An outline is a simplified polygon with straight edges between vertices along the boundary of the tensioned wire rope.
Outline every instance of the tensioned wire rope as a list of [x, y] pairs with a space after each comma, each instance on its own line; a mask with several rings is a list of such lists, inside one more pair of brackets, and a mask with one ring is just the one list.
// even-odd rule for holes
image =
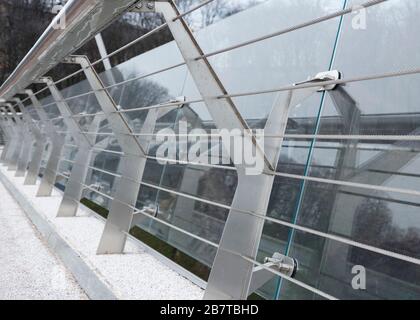
[[[394, 258], [420, 265], [420, 261], [419, 259], [376, 247], [359, 242], [336, 235], [323, 232], [291, 223], [264, 215], [244, 210], [239, 210], [229, 206], [197, 197], [172, 190], [167, 188], [159, 187], [149, 183], [141, 182], [109, 172], [101, 169], [101, 171], [119, 178], [131, 180], [144, 186], [161, 190], [162, 191], [175, 194], [179, 196], [188, 198], [196, 201], [200, 201], [229, 210], [235, 210], [241, 213], [250, 215], [278, 224], [297, 230], [353, 246]], [[183, 229], [173, 225], [144, 211], [125, 203], [124, 204], [131, 207], [135, 212], [135, 214], [142, 214], [148, 217], [164, 224], [176, 230], [213, 246], [218, 247], [218, 245], [208, 240], [191, 233]], [[334, 299], [336, 298], [297, 280], [293, 279], [293, 282], [303, 287], [328, 299]], [[91, 186], [79, 182], [83, 187], [99, 194], [111, 200], [120, 201], [111, 196], [103, 193]], [[291, 281], [288, 277], [281, 274], [267, 267], [267, 270], [281, 276], [286, 280]], [[258, 266], [262, 266], [261, 263], [253, 259], [246, 258]], [[58, 172], [62, 177], [71, 178], [66, 173]], [[98, 170], [94, 167], [91, 167], [92, 170]]]
[[[304, 28], [354, 12], [354, 8], [347, 8], [349, 9], [340, 10], [330, 14], [281, 30], [276, 32], [231, 46], [199, 56], [194, 59], [198, 60], [205, 59], [216, 55], [230, 51], [246, 46], [278, 36]], [[109, 89], [117, 86], [148, 77], [185, 65], [186, 65], [186, 62], [182, 62], [172, 66], [130, 79], [107, 86], [103, 89]], [[165, 23], [128, 44], [91, 64], [93, 66], [138, 42], [144, 40], [151, 35], [160, 30], [168, 25]], [[372, 0], [364, 3], [357, 7], [367, 8], [376, 5], [389, 0]], [[53, 83], [58, 84], [66, 80], [83, 71], [85, 69], [81, 68], [75, 72]], [[211, 0], [205, 2], [190, 10], [192, 12], [215, 0]], [[77, 96], [87, 95], [96, 92], [94, 91], [90, 91]], [[183, 17], [185, 13], [174, 18], [174, 21]], [[265, 91], [261, 91], [253, 94], [258, 94], [269, 93]], [[34, 94], [37, 94], [47, 89], [44, 88]], [[230, 95], [224, 97], [230, 97]], [[66, 99], [72, 99], [70, 97]]]
[[[263, 91], [259, 91], [261, 92], [257, 92], [253, 94], [262, 94], [267, 92], [265, 90], [265, 92]], [[230, 97], [234, 95], [225, 95], [227, 96], [222, 96], [217, 98], [224, 98], [229, 96]], [[244, 95], [248, 95], [249, 93], [245, 94], [240, 94], [236, 96]], [[399, 73], [402, 75], [405, 73], [403, 72]], [[419, 71], [415, 72], [415, 73], [419, 73], [417, 72]], [[408, 74], [410, 73], [406, 73], [404, 74]], [[272, 92], [276, 92], [278, 91], [274, 91]], [[375, 139], [377, 138], [375, 135]], [[378, 1], [381, 2], [383, 1]], [[337, 83], [339, 83], [338, 81]]]
[[[172, 229], [191, 237], [215, 248], [219, 248], [219, 245], [202, 237], [196, 235], [155, 216], [145, 211], [113, 198], [113, 197], [101, 192], [93, 187], [79, 182], [84, 188], [100, 195], [112, 201], [118, 201], [127, 206], [133, 209], [134, 214], [140, 214], [159, 223], [161, 223], [167, 226]], [[265, 269], [270, 272], [287, 280], [326, 299], [333, 300], [338, 300], [337, 298], [322, 291], [303, 282], [293, 278], [287, 276], [255, 260], [235, 252], [230, 252], [235, 254], [261, 268]], [[56, 174], [66, 179], [70, 178], [67, 174], [57, 171]], [[131, 233], [124, 232], [126, 235], [131, 236]]]
[[[275, 222], [287, 226], [297, 225], [294, 229], [307, 232], [337, 241], [344, 242], [336, 239], [341, 238], [339, 237], [304, 227], [273, 218], [268, 217], [261, 213], [256, 213], [245, 210], [239, 209], [214, 201], [203, 199], [199, 197], [176, 191], [127, 177], [101, 169], [101, 171], [115, 177], [128, 180], [139, 184], [145, 186], [197, 201], [205, 203], [229, 210], [234, 210], [242, 213], [260, 217], [268, 221]], [[420, 196], [420, 191], [411, 190], [411, 191], [385, 187], [375, 186], [369, 186], [362, 184], [330, 180], [321, 178], [309, 177], [303, 177], [298, 175], [278, 173], [272, 173], [272, 174], [285, 177], [297, 179], [302, 179], [310, 181], [321, 182], [345, 186], [365, 188], [375, 190], [380, 190], [390, 192], [405, 192], [403, 193], [411, 192], [408, 194]], [[373, 246], [365, 245], [349, 239], [343, 238], [345, 243], [385, 255], [402, 260], [420, 265], [420, 260], [416, 258], [381, 249]], [[95, 166], [90, 168], [94, 170]]]
[[[152, 35], [162, 30], [169, 25], [167, 23], [163, 23], [163, 24], [155, 28], [114, 51], [104, 56], [92, 63], [92, 67], [131, 47], [132, 46], [146, 39]], [[206, 0], [198, 5], [189, 9], [185, 12], [178, 15], [178, 16], [174, 17], [173, 21], [180, 19], [187, 15], [192, 13], [208, 4], [217, 0]], [[85, 69], [82, 68], [54, 82], [55, 86], [56, 85], [75, 76], [80, 73]], [[45, 87], [34, 93], [34, 95], [38, 95], [48, 89], [48, 87]], [[31, 98], [28, 97], [24, 99], [21, 101], [23, 102], [27, 101]], [[16, 104], [13, 106], [15, 107], [18, 105]]]

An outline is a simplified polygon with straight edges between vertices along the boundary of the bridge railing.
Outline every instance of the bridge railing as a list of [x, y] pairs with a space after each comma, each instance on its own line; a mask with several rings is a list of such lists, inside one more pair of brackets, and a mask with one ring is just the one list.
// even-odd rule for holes
[[[355, 10], [367, 10], [376, 28], [385, 22], [379, 18], [398, 9], [408, 23], [416, 24], [404, 5], [387, 8], [384, 0], [366, 1], [361, 7], [343, 0], [316, 2], [261, 1], [253, 6], [245, 1], [241, 12], [229, 15], [220, 0], [204, 1], [180, 11], [173, 1], [69, 1], [60, 15], [68, 15], [67, 27], [60, 31], [50, 27], [1, 89], [1, 125], [7, 139], [1, 161], [19, 176], [25, 176], [25, 184], [35, 184], [41, 174], [38, 196], [49, 196], [57, 182], [65, 191], [57, 216], [75, 217], [81, 199], [88, 199], [107, 210], [107, 220], [97, 254], [123, 253], [127, 235], [136, 227], [147, 231], [211, 269], [205, 295], [209, 299], [245, 299], [255, 291], [266, 298], [377, 298], [377, 290], [370, 288], [360, 290], [354, 287], [354, 266], [365, 268], [367, 284], [381, 282], [383, 298], [396, 297], [403, 292], [412, 296], [420, 295], [417, 279], [397, 272], [403, 265], [413, 272], [419, 268], [419, 252], [409, 243], [420, 241], [420, 219], [411, 213], [418, 205], [419, 188], [418, 177], [411, 169], [418, 160], [418, 112], [412, 105], [420, 96], [404, 85], [409, 77], [417, 80], [420, 69], [412, 66], [391, 70], [384, 62], [372, 72], [354, 73], [349, 57], [354, 39], [364, 38], [352, 28]], [[94, 62], [85, 56], [72, 55], [75, 50], [127, 11], [162, 15], [165, 23], [109, 54], [102, 50], [102, 58]], [[113, 67], [105, 64], [106, 72], [98, 73], [97, 66], [134, 45], [168, 29], [174, 40]], [[77, 65], [80, 69], [62, 79], [52, 79], [44, 75], [58, 63]], [[85, 80], [66, 88], [60, 87], [65, 81], [82, 73]], [[401, 92], [388, 96], [389, 83], [398, 84]], [[33, 83], [44, 84], [43, 89], [35, 93], [28, 88]], [[397, 99], [403, 107], [397, 112], [391, 102]], [[373, 92], [364, 90], [371, 85]]]

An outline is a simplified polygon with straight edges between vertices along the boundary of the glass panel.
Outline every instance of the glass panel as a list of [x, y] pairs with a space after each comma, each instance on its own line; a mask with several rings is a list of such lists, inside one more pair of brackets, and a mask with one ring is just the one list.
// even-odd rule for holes
[[[288, 33], [210, 57], [210, 62], [229, 93], [253, 92], [263, 90], [276, 88], [302, 81], [320, 72], [328, 70], [338, 27], [339, 19], [333, 19], [313, 26]], [[343, 7], [344, 1], [340, 0], [324, 0], [315, 2], [311, 0], [297, 1], [281, 1], [271, 0], [236, 14], [196, 33], [197, 40], [205, 53], [209, 53], [264, 36], [339, 10]], [[251, 126], [256, 121], [265, 119], [278, 98], [279, 94], [269, 94], [261, 96], [248, 97], [234, 100], [238, 109]], [[293, 116], [316, 117], [320, 102], [321, 95], [315, 96], [302, 103], [300, 107], [294, 111]], [[195, 86], [189, 77], [186, 87], [187, 96], [194, 96]], [[250, 21], [264, 21], [263, 24], [250, 23]]]
[[[383, 249], [418, 258], [420, 253], [417, 249], [420, 237], [418, 211], [418, 196], [388, 191], [378, 191], [348, 186], [340, 186], [307, 181], [300, 197], [293, 220], [298, 224], [329, 233], [336, 234]], [[304, 233], [287, 230], [288, 244], [285, 252], [301, 261], [302, 270], [297, 278], [340, 299], [419, 299], [419, 265]], [[415, 75], [350, 83], [326, 94], [320, 119], [319, 134], [334, 135], [394, 135], [417, 136], [420, 123], [418, 119], [418, 87], [420, 76]], [[354, 28], [352, 15], [345, 16], [333, 67], [341, 72], [347, 78], [379, 74], [409, 69], [420, 63], [419, 46], [416, 32], [420, 27], [418, 19], [420, 4], [414, 0], [403, 1], [391, 0], [367, 9], [367, 28], [362, 30]], [[349, 137], [345, 139], [318, 139], [311, 149], [311, 163], [307, 170], [310, 176], [403, 189], [419, 190], [418, 169], [418, 141], [409, 141], [381, 138], [366, 140]], [[282, 299], [320, 298], [282, 280], [278, 297]], [[367, 290], [356, 290], [352, 288], [352, 269], [356, 264], [366, 268]], [[348, 6], [358, 5], [365, 1], [349, 1]], [[280, 231], [286, 228], [277, 227]], [[401, 41], [402, 34], [405, 40]]]
[[[329, 69], [340, 19], [333, 19], [326, 22], [230, 51], [210, 57], [210, 62], [229, 93], [253, 92], [290, 85]], [[341, 9], [345, 1], [267, 1], [259, 5], [234, 15], [197, 32], [197, 40], [206, 53], [215, 51], [278, 31]], [[272, 108], [283, 106], [279, 103], [285, 100], [287, 92], [267, 94], [234, 98], [234, 102], [251, 128], [264, 128], [267, 117]], [[288, 179], [276, 178], [268, 211], [271, 216], [292, 221], [300, 196], [301, 181]], [[316, 93], [298, 105], [291, 107], [287, 129], [287, 133], [314, 134], [322, 98], [322, 93]], [[280, 171], [296, 174], [304, 174], [312, 141], [285, 139], [278, 165]], [[272, 228], [267, 225], [264, 231], [258, 256], [261, 260], [277, 251], [285, 251], [289, 235], [287, 229]], [[227, 197], [225, 202], [231, 201], [234, 192], [230, 193], [223, 188], [223, 181], [218, 181], [216, 176], [208, 176], [206, 182], [207, 196], [212, 195], [211, 191], [220, 189]], [[207, 110], [198, 108], [199, 103], [191, 106], [207, 129], [214, 127], [211, 117]], [[201, 98], [190, 74], [183, 93], [188, 100]], [[269, 299], [275, 298], [278, 285], [275, 279], [261, 289], [258, 293]], [[215, 194], [214, 199], [223, 199], [222, 194]], [[256, 25], [248, 21], [267, 21]]]
[[[335, 61], [334, 68], [342, 72], [346, 78], [374, 75], [410, 69], [420, 64], [420, 45], [416, 38], [416, 32], [420, 27], [418, 16], [420, 12], [420, 3], [415, 0], [400, 1], [396, 0], [391, 0], [366, 9], [366, 21], [367, 25], [365, 30], [355, 30], [352, 26], [353, 16], [345, 17], [343, 24], [343, 30]], [[341, 88], [341, 92], [334, 94], [333, 99], [328, 99], [323, 112], [320, 133], [336, 133], [347, 134], [346, 129], [352, 120], [357, 126], [352, 130], [352, 134], [383, 135], [419, 135], [419, 112], [420, 108], [417, 102], [420, 95], [418, 88], [420, 81], [420, 75], [407, 76], [351, 83]], [[354, 110], [348, 115], [343, 112], [347, 105]], [[364, 2], [351, 0], [349, 6], [357, 5]]]
[[[194, 30], [200, 29], [224, 19], [239, 12], [266, 1], [268, 0], [214, 0], [214, 1], [183, 17], [188, 23], [190, 27]], [[203, 2], [206, 0], [176, 0], [175, 2], [182, 14], [198, 6], [198, 4]]]
[[[77, 116], [73, 117], [73, 121], [76, 121], [81, 131], [86, 132], [90, 132], [95, 133], [100, 127], [101, 119], [105, 118], [100, 115], [95, 115], [98, 113], [102, 113], [102, 110], [98, 103], [96, 98], [94, 94], [93, 94], [86, 95], [79, 97], [67, 99], [66, 102], [69, 108], [71, 113]], [[94, 138], [90, 135], [88, 135], [89, 139]], [[95, 117], [96, 121], [94, 122]]]
[[[60, 90], [62, 96], [66, 99], [92, 91], [91, 87], [88, 85], [86, 80], [82, 80], [82, 81]], [[82, 71], [80, 74], [82, 78], [84, 78], [84, 74]]]
[[[266, 90], [292, 84], [330, 68], [340, 20], [336, 18], [322, 23], [211, 57], [210, 62], [228, 91], [232, 93]], [[152, 159], [148, 159], [143, 181], [153, 185], [141, 187], [136, 206], [172, 224], [215, 243], [219, 242], [228, 213], [226, 208], [181, 196], [159, 189], [163, 188], [227, 205], [231, 203], [237, 184], [237, 176], [234, 170], [208, 168], [204, 166], [160, 164]], [[413, 217], [405, 223], [393, 223], [404, 219], [397, 209], [401, 206], [413, 206], [414, 199], [378, 200], [379, 195], [362, 193], [363, 197], [336, 190], [332, 187], [307, 184], [303, 194], [301, 180], [276, 177], [268, 211], [271, 217], [312, 227], [321, 230], [341, 234], [385, 248], [393, 247], [388, 243], [371, 238], [363, 233], [362, 226], [367, 223], [359, 212], [380, 211], [382, 207], [377, 203], [387, 201], [390, 210], [384, 218], [387, 224], [384, 229], [408, 234], [408, 226], [417, 222]], [[203, 23], [210, 26], [197, 32], [198, 41], [207, 53], [287, 28], [341, 9], [345, 0], [327, 0], [277, 1], [273, 0], [229, 2], [229, 12], [218, 6], [225, 2], [220, 0], [200, 10]], [[171, 42], [134, 58], [103, 73], [101, 77], [115, 101], [124, 111], [152, 106], [183, 96], [189, 101], [201, 98], [186, 67], [181, 66], [156, 74], [151, 73], [180, 64], [183, 60], [175, 43]], [[337, 252], [326, 240], [299, 233], [291, 234], [290, 229], [266, 222], [258, 256], [260, 260], [278, 251], [289, 253], [300, 261], [303, 271], [299, 273], [300, 280], [336, 294], [328, 285], [337, 276], [322, 264]], [[99, 122], [99, 132], [86, 184], [106, 195], [112, 195], [119, 179], [102, 171], [107, 171], [118, 174], [121, 155], [100, 150], [122, 151], [106, 120]], [[317, 144], [311, 140], [285, 139], [278, 165], [279, 171], [301, 175], [308, 174], [308, 160], [314, 151], [313, 161], [310, 170], [316, 165], [320, 172], [331, 165], [332, 151], [338, 159], [338, 152]], [[133, 224], [138, 225], [208, 266], [212, 265], [216, 249], [211, 246], [141, 215], [136, 215]], [[187, 103], [181, 108], [175, 108], [161, 115], [155, 126], [155, 132], [165, 128], [178, 129], [183, 121], [188, 123], [188, 130], [199, 127], [209, 132], [215, 125], [204, 103]], [[282, 92], [234, 98], [235, 103], [251, 128], [263, 128], [268, 114], [288, 93]], [[287, 133], [314, 134], [317, 128], [324, 93], [315, 93], [301, 104], [291, 107]], [[83, 81], [62, 91], [72, 112], [91, 114], [100, 110], [94, 94], [76, 96], [92, 90], [87, 82]], [[280, 298], [316, 297], [293, 286], [283, 285], [275, 278], [260, 290], [260, 294], [269, 299], [277, 298], [281, 287]], [[148, 114], [148, 109], [122, 113], [133, 132], [139, 133]], [[380, 273], [390, 281], [407, 281], [395, 274], [396, 264], [386, 260], [387, 266], [371, 267], [373, 273]], [[86, 189], [84, 196], [109, 209], [109, 198], [98, 193]], [[350, 256], [350, 264], [368, 255], [340, 245], [341, 256]], [[356, 203], [352, 215], [333, 211], [339, 201]], [[93, 116], [77, 119], [84, 131], [91, 131]], [[329, 216], [353, 219], [356, 225], [339, 223], [331, 225]], [[153, 139], [148, 154], [153, 157], [161, 143]], [[327, 96], [322, 120], [328, 119], [331, 101]], [[46, 107], [51, 118], [58, 115], [56, 105]], [[67, 148], [64, 153], [65, 158], [74, 159], [75, 149]], [[323, 152], [331, 152], [324, 158], [316, 156], [316, 151], [322, 147]], [[62, 119], [53, 123], [62, 131], [66, 130]], [[349, 263], [344, 259], [338, 269], [348, 270]], [[59, 170], [70, 171], [71, 163], [62, 164]], [[52, 101], [49, 96], [41, 102], [45, 105]], [[213, 8], [218, 8], [215, 16], [211, 18]], [[416, 292], [407, 283], [407, 291]], [[190, 23], [194, 24], [198, 16], [194, 16]], [[263, 24], [249, 23], [264, 20]], [[320, 132], [326, 128], [323, 121]], [[400, 252], [407, 252], [402, 246]], [[337, 64], [340, 59], [337, 53]]]
[[339, 140], [337, 141], [318, 141], [314, 147], [313, 158], [310, 170], [310, 175], [329, 179], [345, 181], [403, 189], [420, 190], [419, 176], [416, 172], [420, 163], [419, 142], [415, 141], [386, 141], [382, 140], [378, 141]]
[[[230, 93], [269, 89], [301, 81], [321, 71], [328, 70], [338, 27], [339, 18], [312, 27], [219, 55], [210, 59], [212, 64]], [[147, 163], [144, 180], [158, 188], [141, 186], [137, 206], [176, 226], [216, 243], [220, 240], [228, 210], [217, 206], [180, 196], [158, 189], [160, 187], [228, 205], [231, 203], [236, 188], [237, 180], [236, 171], [195, 166], [161, 164], [151, 159]], [[184, 62], [175, 44], [171, 42], [119, 65], [101, 75], [115, 101], [125, 110], [143, 108], [166, 102], [179, 96], [184, 96], [189, 101], [201, 98], [186, 67], [182, 66], [154, 75], [149, 74]], [[197, 33], [200, 44], [208, 52], [263, 35], [340, 9], [344, 5], [342, 0], [324, 0], [315, 4], [309, 0], [303, 3], [268, 1], [246, 10], [249, 5], [241, 6], [241, 12], [213, 24]], [[134, 223], [190, 255], [206, 265], [211, 266], [216, 252], [215, 248], [141, 215], [136, 215]], [[216, 127], [204, 103], [187, 104], [182, 107], [169, 110], [159, 118], [155, 127], [155, 132], [167, 128], [177, 130], [182, 122], [187, 122], [189, 131], [194, 128], [201, 128], [207, 131]], [[283, 92], [234, 99], [244, 117], [252, 128], [263, 128], [267, 115], [288, 94]], [[322, 93], [316, 93], [300, 105], [292, 106], [287, 129], [289, 133], [314, 133], [322, 97]], [[300, 184], [295, 181], [277, 180], [270, 205], [269, 214], [276, 217], [279, 209], [282, 213], [279, 217], [291, 219], [298, 201]], [[279, 164], [285, 171], [300, 174], [304, 173], [311, 141], [304, 142], [285, 139]], [[96, 186], [105, 194], [111, 194], [118, 178], [91, 168], [88, 180], [90, 184]], [[260, 256], [264, 256], [280, 243], [285, 247], [288, 233], [267, 228], [263, 236]], [[94, 158], [93, 167], [117, 173], [119, 164], [119, 156], [99, 151]], [[133, 131], [139, 133], [149, 110], [122, 113]], [[98, 135], [96, 140], [102, 149], [121, 150], [114, 136]], [[85, 191], [87, 196], [103, 206], [108, 206], [110, 201], [94, 192]], [[265, 297], [275, 297], [276, 281], [264, 288]], [[249, 21], [258, 17], [270, 22], [260, 27], [250, 26]], [[149, 156], [155, 156], [160, 143], [153, 139], [149, 152]], [[105, 134], [112, 131], [105, 120], [98, 131]], [[277, 18], [280, 11], [283, 19]], [[283, 205], [287, 205], [287, 210], [283, 210]]]

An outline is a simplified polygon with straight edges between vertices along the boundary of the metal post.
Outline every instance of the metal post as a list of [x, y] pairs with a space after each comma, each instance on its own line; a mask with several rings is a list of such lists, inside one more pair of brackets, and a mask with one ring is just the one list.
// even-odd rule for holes
[[[46, 147], [47, 142], [47, 138], [45, 134], [34, 125], [35, 129], [35, 133], [38, 137], [37, 140], [31, 161], [30, 160], [28, 171], [23, 185], [35, 185], [37, 180], [41, 165], [42, 157], [44, 151]], [[34, 109], [39, 116], [39, 110], [41, 107], [41, 105], [31, 90], [26, 90], [25, 92], [29, 97], [32, 103]], [[41, 122], [45, 125], [40, 116]]]
[[[37, 194], [38, 197], [50, 196], [55, 185], [59, 162], [60, 157], [64, 144], [65, 138], [62, 134], [57, 134], [55, 129], [48, 117], [43, 107], [35, 95], [31, 90], [25, 90], [34, 106], [34, 108], [44, 126], [46, 134], [51, 142], [51, 150], [43, 176]], [[37, 171], [36, 168], [32, 171], [30, 169], [31, 175], [27, 182], [29, 184], [35, 184], [37, 175], [39, 171], [39, 166]], [[42, 154], [40, 156], [42, 159]]]
[[12, 138], [11, 137], [10, 143], [7, 150], [7, 154], [5, 154], [5, 163], [7, 167], [10, 163], [12, 157], [15, 152], [18, 143], [20, 138], [16, 123], [11, 116], [9, 110], [8, 112], [8, 107], [5, 106], [4, 108], [7, 121], [10, 134]]
[[[107, 85], [111, 85], [116, 83], [114, 76], [112, 70], [111, 72], [112, 67], [104, 41], [101, 33], [98, 33], [95, 37], [95, 39], [102, 61], [105, 71], [104, 75], [107, 80]], [[90, 133], [91, 132], [97, 132], [99, 129], [99, 123], [98, 122], [98, 126], [89, 128]], [[92, 177], [93, 172], [91, 169], [86, 177], [86, 181], [90, 181]], [[91, 158], [90, 166], [93, 166], [95, 161], [95, 157]], [[97, 99], [94, 96], [93, 99]], [[111, 91], [112, 93], [112, 88]]]
[[103, 60], [103, 64], [106, 71], [111, 69], [112, 67], [109, 58], [107, 57], [108, 55], [101, 33], [98, 33], [95, 37], [95, 39], [100, 55]]
[[0, 111], [0, 127], [3, 135], [3, 139], [4, 145], [2, 150], [2, 154], [0, 156], [0, 163], [4, 162], [3, 161], [3, 154], [6, 150], [7, 153], [7, 147], [9, 139], [9, 135], [7, 131], [6, 122], [3, 118], [3, 114], [1, 110]]
[[[68, 105], [64, 100], [60, 92], [51, 78], [45, 78], [39, 79], [47, 85], [56, 104], [63, 118], [68, 130], [78, 146], [77, 154], [72, 168], [71, 173], [66, 185], [64, 195], [57, 214], [58, 217], [71, 217], [76, 215], [78, 207], [83, 191], [83, 185], [85, 181], [92, 152], [92, 147], [94, 138], [89, 138], [85, 135], [77, 122], [73, 117]], [[94, 123], [98, 122], [98, 116], [95, 116]]]
[[2, 152], [1, 158], [1, 162], [5, 164], [7, 164], [8, 155], [13, 147], [13, 140], [15, 139], [14, 134], [14, 132], [10, 125], [10, 120], [7, 115], [7, 110], [1, 106], [0, 107], [0, 111], [2, 114], [1, 121], [2, 119], [2, 125], [3, 131], [6, 136], [6, 142]]
[[25, 107], [22, 102], [18, 97], [14, 99], [19, 106], [21, 110], [23, 118], [26, 124], [26, 133], [25, 138], [23, 142], [23, 148], [21, 151], [19, 158], [17, 170], [15, 176], [17, 177], [21, 177], [25, 176], [26, 171], [28, 167], [30, 161], [32, 149], [34, 143], [40, 144], [42, 139], [42, 135], [39, 129], [34, 124], [32, 119], [28, 113], [25, 109]]
[[[266, 214], [275, 178], [269, 171], [255, 177], [238, 172], [238, 185], [231, 205], [233, 209], [229, 213], [208, 282], [204, 299], [246, 299], [255, 289], [253, 276], [255, 269], [253, 263], [242, 258], [244, 256], [256, 259], [265, 219], [246, 214], [247, 212], [256, 213], [262, 216]], [[309, 88], [289, 92], [284, 101], [278, 101], [274, 106], [268, 118], [264, 131], [267, 136], [278, 136], [278, 138], [265, 138], [265, 150], [267, 158], [272, 162], [273, 168], [277, 167], [283, 141], [282, 136], [285, 134], [289, 112], [291, 108], [301, 103], [321, 88]], [[249, 197], [249, 190], [255, 190], [259, 197]]]
[[[273, 176], [265, 174], [254, 176], [246, 176], [245, 167], [241, 164], [237, 165], [238, 173], [238, 186], [232, 204], [233, 208], [229, 214], [212, 270], [205, 295], [206, 299], [218, 298], [227, 299], [244, 299], [247, 295], [253, 268], [253, 264], [241, 258], [240, 254], [255, 258], [262, 231], [263, 221], [252, 216], [243, 214], [243, 211], [260, 212], [265, 212], [268, 203], [266, 194], [270, 194]], [[245, 120], [241, 116], [231, 98], [221, 99], [208, 98], [226, 95], [227, 92], [207, 59], [196, 60], [195, 58], [203, 55], [203, 52], [183, 19], [174, 19], [180, 14], [175, 5], [171, 3], [156, 3], [156, 8], [164, 17], [196, 84], [217, 127], [228, 130], [239, 129], [243, 132], [249, 130]], [[260, 151], [257, 155], [264, 158], [265, 171], [273, 170], [272, 166]], [[248, 193], [250, 189], [255, 190], [253, 197], [249, 197]], [[261, 149], [256, 145], [257, 151]], [[256, 144], [253, 137], [252, 142]], [[234, 153], [230, 152], [232, 158]]]
[[24, 123], [19, 115], [18, 116], [14, 107], [11, 103], [6, 103], [6, 104], [10, 110], [11, 114], [11, 118], [14, 120], [15, 124], [14, 129], [16, 133], [16, 137], [15, 146], [8, 163], [8, 171], [12, 171], [17, 170], [17, 164], [18, 160], [23, 148], [23, 143], [21, 142], [25, 140], [26, 131]]
[[112, 67], [104, 41], [101, 33], [98, 33], [95, 37], [95, 39], [102, 61], [104, 68], [106, 72], [104, 73], [106, 78], [110, 85], [111, 84], [115, 84], [116, 82], [113, 72], [111, 71]]
[[61, 155], [65, 139], [65, 137], [59, 135], [55, 138], [52, 138], [52, 146], [50, 155], [48, 159], [46, 167], [36, 196], [39, 197], [46, 197], [51, 196], [51, 194], [55, 184], [60, 160], [60, 155]]
[[[122, 149], [125, 154], [122, 158], [120, 166], [121, 170], [121, 174], [111, 205], [110, 210], [103, 234], [101, 238], [97, 253], [102, 254], [119, 253], [123, 252], [128, 232], [132, 223], [134, 208], [136, 203], [147, 159], [146, 156], [152, 136], [145, 139], [137, 139], [132, 135], [133, 133], [127, 122], [119, 111], [119, 108], [104, 86], [100, 78], [92, 66], [89, 60], [86, 56], [72, 56], [65, 62], [78, 64], [83, 68], [86, 77]], [[157, 119], [169, 110], [151, 109], [148, 113], [142, 129], [142, 133], [153, 133]]]
[[[93, 135], [85, 137], [90, 141], [89, 149], [85, 153], [80, 146], [73, 165], [73, 169], [69, 180], [66, 186], [66, 190], [70, 185], [70, 180], [73, 188], [80, 188], [74, 192], [74, 200], [73, 205], [71, 208], [72, 212], [69, 212], [69, 207], [67, 208], [68, 216], [72, 216], [76, 215], [80, 200], [83, 194], [83, 186], [82, 184], [89, 180], [89, 166], [93, 165], [94, 159], [93, 155], [92, 148], [95, 144], [96, 140], [96, 136]], [[100, 125], [101, 121], [103, 121], [103, 115], [96, 115], [93, 120], [88, 129], [88, 132], [98, 132]], [[76, 182], [78, 177], [80, 177], [80, 181]], [[77, 171], [73, 173], [73, 170], [79, 170]], [[78, 186], [75, 184], [78, 183]]]
[[[259, 175], [247, 175], [245, 164], [236, 165], [238, 173], [238, 185], [225, 226], [206, 289], [205, 299], [244, 299], [248, 298], [254, 264], [241, 257], [244, 256], [256, 259], [257, 254], [264, 224], [264, 219], [247, 214], [247, 212], [265, 215], [268, 205], [274, 180], [274, 176], [270, 172], [274, 171], [276, 167], [281, 148], [282, 138], [276, 139], [266, 142], [267, 154], [262, 149], [251, 134], [250, 138], [257, 152], [258, 161], [264, 161], [264, 172]], [[178, 19], [179, 12], [174, 3], [172, 1], [165, 3], [155, 3], [157, 12], [162, 13], [185, 61], [195, 83], [218, 129], [240, 129], [242, 133], [249, 132], [246, 122], [241, 116], [231, 98], [218, 99], [212, 97], [226, 96], [227, 92], [217, 75], [206, 58], [196, 59], [204, 55], [188, 26], [182, 18]], [[286, 128], [289, 109], [320, 88], [311, 89], [297, 92], [290, 92], [286, 103], [279, 107], [274, 108], [270, 116], [265, 130], [271, 134], [283, 135]], [[253, 190], [253, 196], [249, 198], [249, 190]], [[234, 153], [230, 152], [233, 161]]]

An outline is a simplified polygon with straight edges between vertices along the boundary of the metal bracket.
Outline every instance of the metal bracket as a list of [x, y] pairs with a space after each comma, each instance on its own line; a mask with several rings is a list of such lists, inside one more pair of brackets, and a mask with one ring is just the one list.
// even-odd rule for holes
[[[311, 83], [317, 83], [325, 81], [332, 81], [341, 79], [341, 73], [337, 70], [330, 70], [332, 71], [327, 71], [318, 73], [316, 76], [305, 81], [296, 83], [293, 85], [299, 85]], [[331, 85], [327, 85], [324, 87], [318, 90], [319, 92], [332, 90], [336, 88], [337, 84], [333, 84]]]
[[255, 267], [253, 270], [252, 278], [249, 290], [249, 294], [250, 294], [256, 291], [269, 281], [278, 276], [274, 273], [267, 269], [268, 268], [285, 275], [286, 277], [294, 278], [299, 269], [299, 265], [297, 260], [295, 259], [276, 252], [270, 257], [265, 258], [265, 265]]
[[[178, 97], [177, 97], [169, 101], [167, 104], [176, 103], [178, 103], [186, 102], [187, 100], [186, 96], [180, 96]], [[183, 104], [179, 104], [178, 107], [180, 109], [184, 107], [185, 105], [184, 103]]]
[[140, 13], [152, 13], [156, 12], [156, 8], [155, 3], [156, 2], [160, 0], [139, 0], [130, 10], [131, 12]]
[[291, 257], [286, 256], [277, 252], [275, 253], [274, 253], [272, 257], [269, 257], [265, 258], [265, 262], [266, 266], [274, 268], [274, 269], [283, 274], [289, 277], [293, 278], [297, 275], [296, 274], [299, 269], [299, 264], [297, 260]]

